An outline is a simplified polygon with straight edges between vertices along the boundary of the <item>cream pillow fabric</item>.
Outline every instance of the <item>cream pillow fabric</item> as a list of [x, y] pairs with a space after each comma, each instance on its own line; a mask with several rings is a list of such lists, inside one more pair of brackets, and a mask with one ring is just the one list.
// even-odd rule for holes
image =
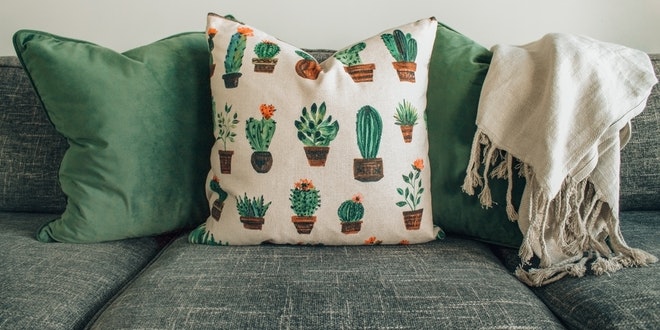
[[211, 81], [214, 109], [213, 123], [216, 141], [211, 151], [211, 167], [206, 186], [211, 215], [206, 222], [189, 235], [192, 243], [246, 245], [265, 243], [347, 245], [370, 244], [407, 244], [427, 242], [436, 238], [439, 230], [433, 226], [425, 108], [429, 62], [437, 28], [435, 18], [424, 19], [386, 31], [340, 50], [320, 64], [305, 52], [255, 28], [215, 14], [208, 14], [207, 34], [213, 60]]

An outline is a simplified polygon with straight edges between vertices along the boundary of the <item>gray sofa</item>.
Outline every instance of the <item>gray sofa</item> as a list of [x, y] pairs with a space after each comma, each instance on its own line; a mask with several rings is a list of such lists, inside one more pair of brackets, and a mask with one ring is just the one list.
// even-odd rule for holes
[[[33, 237], [40, 226], [63, 211], [66, 200], [59, 188], [57, 178], [58, 166], [68, 144], [51, 126], [18, 60], [14, 57], [0, 57], [0, 329], [115, 329], [138, 328], [163, 329], [441, 329], [449, 328], [612, 329], [660, 329], [660, 265], [624, 270], [608, 275], [567, 278], [540, 288], [528, 288], [512, 275], [518, 263], [516, 250], [449, 234], [445, 239], [422, 245], [363, 247], [308, 247], [280, 246], [218, 247], [188, 244], [186, 231], [167, 235], [97, 244], [40, 243]], [[660, 197], [660, 86], [655, 86], [645, 111], [633, 121], [634, 136], [622, 153], [621, 190], [621, 227], [628, 244], [660, 257]], [[651, 56], [656, 72], [660, 76], [660, 56]]]

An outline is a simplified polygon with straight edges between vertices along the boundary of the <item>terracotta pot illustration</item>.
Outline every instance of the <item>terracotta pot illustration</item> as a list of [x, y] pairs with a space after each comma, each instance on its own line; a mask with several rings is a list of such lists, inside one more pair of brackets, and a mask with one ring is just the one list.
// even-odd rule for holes
[[262, 217], [250, 217], [240, 216], [240, 221], [242, 222], [245, 229], [254, 230], [261, 230], [264, 223], [265, 223], [265, 219]]
[[356, 221], [354, 222], [341, 222], [341, 232], [345, 234], [354, 234], [358, 233], [361, 229], [361, 225], [363, 221]]
[[254, 58], [253, 57], [252, 62], [254, 65], [254, 72], [268, 73], [272, 73], [279, 59], [275, 58]]
[[316, 216], [291, 216], [292, 221], [297, 230], [298, 234], [310, 234], [316, 221]]
[[271, 153], [267, 151], [257, 151], [252, 153], [251, 159], [251, 163], [254, 169], [259, 173], [267, 173], [271, 169], [273, 161]]
[[216, 199], [213, 204], [212, 207], [211, 212], [211, 216], [217, 221], [219, 221], [222, 211], [224, 204], [220, 199]]
[[400, 129], [405, 143], [411, 143], [412, 139], [413, 129], [414, 126], [410, 125], [400, 125]]
[[329, 151], [329, 147], [317, 146], [303, 146], [304, 150], [310, 166], [325, 166], [326, 161]]
[[231, 73], [223, 74], [222, 76], [222, 80], [223, 78], [225, 84], [225, 88], [236, 88], [238, 85], [239, 79], [242, 75], [242, 73], [238, 72], [234, 72], [236, 73]]
[[344, 67], [344, 70], [350, 75], [354, 82], [358, 83], [361, 82], [369, 82], [373, 81], [373, 71], [375, 68], [375, 63], [370, 63], [368, 64], [358, 64]]
[[407, 211], [403, 211], [404, 222], [407, 230], [419, 230], [420, 228], [421, 221], [423, 212], [423, 209], [417, 209], [419, 210]]
[[415, 73], [417, 64], [414, 62], [392, 62], [393, 67], [397, 71], [400, 81], [405, 81], [415, 83]]
[[221, 171], [221, 173], [226, 174], [230, 174], [231, 172], [231, 162], [234, 151], [230, 150], [219, 150], [219, 156]]
[[353, 166], [354, 178], [359, 181], [365, 182], [369, 182], [378, 181], [383, 178], [383, 165], [382, 158], [355, 158]]
[[316, 80], [321, 70], [321, 66], [314, 60], [308, 59], [301, 59], [296, 63], [295, 68], [297, 74], [302, 77], [307, 79]]

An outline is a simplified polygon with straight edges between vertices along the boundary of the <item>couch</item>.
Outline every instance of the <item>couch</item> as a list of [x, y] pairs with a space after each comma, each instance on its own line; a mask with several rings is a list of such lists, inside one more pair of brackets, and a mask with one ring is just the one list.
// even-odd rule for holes
[[[17, 57], [0, 57], [0, 265], [0, 329], [116, 329], [139, 328], [162, 329], [425, 329], [437, 328], [560, 329], [651, 329], [660, 327], [660, 276], [658, 264], [597, 276], [590, 274], [581, 278], [567, 278], [542, 287], [527, 287], [512, 274], [519, 262], [516, 249], [448, 233], [444, 239], [418, 245], [365, 247], [353, 246], [304, 247], [267, 245], [219, 247], [189, 244], [187, 230], [156, 236], [89, 244], [41, 243], [34, 238], [38, 228], [65, 210], [66, 198], [59, 188], [57, 171], [68, 143], [52, 127]], [[660, 177], [658, 172], [660, 157], [660, 86], [655, 86], [643, 113], [634, 119], [632, 140], [622, 152], [621, 185], [621, 229], [629, 244], [660, 256], [660, 240], [657, 235], [660, 221]], [[651, 55], [656, 74], [660, 76], [660, 55]]]

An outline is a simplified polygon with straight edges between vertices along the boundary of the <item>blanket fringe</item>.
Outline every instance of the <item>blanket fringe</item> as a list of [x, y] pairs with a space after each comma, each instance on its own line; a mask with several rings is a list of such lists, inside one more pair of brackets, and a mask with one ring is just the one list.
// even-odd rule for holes
[[[515, 272], [516, 276], [523, 282], [531, 286], [542, 286], [556, 281], [566, 276], [583, 277], [589, 268], [596, 275], [608, 274], [626, 267], [644, 266], [659, 261], [656, 257], [644, 251], [629, 247], [625, 242], [620, 231], [618, 217], [607, 203], [603, 201], [593, 185], [588, 179], [576, 182], [569, 177], [563, 183], [560, 192], [552, 198], [548, 197], [538, 184], [533, 169], [522, 163], [518, 168], [518, 174], [526, 179], [525, 193], [529, 201], [525, 211], [529, 218], [529, 225], [519, 250], [521, 264]], [[469, 195], [474, 195], [476, 187], [482, 187], [478, 196], [483, 208], [490, 208], [493, 204], [489, 183], [489, 178], [507, 179], [506, 210], [508, 218], [513, 221], [519, 220], [519, 214], [512, 202], [514, 166], [515, 161], [512, 155], [492, 144], [486, 134], [478, 130], [473, 141], [471, 155], [462, 189]], [[539, 266], [534, 268], [529, 265], [534, 256], [539, 256]], [[483, 163], [483, 173], [478, 173]]]

